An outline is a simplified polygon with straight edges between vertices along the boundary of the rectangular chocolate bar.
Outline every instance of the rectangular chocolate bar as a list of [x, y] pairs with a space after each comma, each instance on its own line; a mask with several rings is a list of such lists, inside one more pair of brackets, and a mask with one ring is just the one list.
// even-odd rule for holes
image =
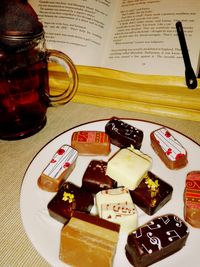
[[173, 214], [167, 214], [153, 219], [137, 229], [137, 230], [129, 234], [127, 239], [127, 243], [125, 247], [127, 257], [130, 263], [135, 267], [146, 267], [167, 257], [181, 249], [185, 244], [189, 234], [189, 230], [186, 224], [177, 216]]
[[67, 145], [64, 145], [59, 148], [43, 171], [38, 180], [38, 186], [42, 189], [46, 191], [53, 192], [57, 192], [59, 188], [62, 184], [72, 172], [75, 166], [78, 155], [77, 151], [71, 147]]
[[169, 130], [164, 127], [154, 131], [150, 134], [151, 145], [154, 150], [166, 166], [170, 169], [178, 169], [184, 167], [188, 163], [187, 156], [187, 152], [186, 150], [178, 140], [174, 138], [174, 137], [169, 131]]
[[135, 149], [140, 149], [142, 144], [143, 138], [143, 131], [115, 117], [114, 117], [109, 120], [105, 127], [105, 132], [107, 133], [110, 138], [111, 143], [121, 148], [126, 148], [131, 146], [132, 145], [133, 145]]
[[71, 140], [71, 144], [73, 148], [77, 150], [81, 155], [108, 155], [110, 152], [110, 140], [108, 136], [105, 132], [99, 131], [78, 131], [73, 133]]
[[184, 196], [184, 215], [185, 219], [188, 223], [194, 227], [200, 228], [200, 170], [195, 170], [197, 171], [192, 171], [187, 174], [185, 187]]

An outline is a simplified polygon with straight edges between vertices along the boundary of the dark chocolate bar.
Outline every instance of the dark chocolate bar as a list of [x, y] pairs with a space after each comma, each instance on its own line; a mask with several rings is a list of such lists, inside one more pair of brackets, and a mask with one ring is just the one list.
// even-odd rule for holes
[[105, 161], [99, 160], [92, 160], [89, 164], [83, 176], [82, 183], [82, 188], [92, 193], [96, 193], [104, 189], [109, 189], [113, 188], [117, 186], [117, 182], [112, 179], [107, 175], [105, 174], [106, 170], [107, 164]]
[[185, 245], [187, 238], [189, 234], [189, 230], [186, 224], [180, 218], [172, 214], [168, 214], [155, 218], [133, 232], [129, 234], [127, 239], [127, 243], [125, 247], [127, 257], [130, 263], [135, 267], [145, 267], [150, 265], [163, 259], [181, 249]]
[[110, 138], [110, 142], [115, 145], [121, 148], [126, 148], [131, 146], [132, 145], [133, 145], [135, 149], [140, 149], [142, 144], [143, 138], [143, 132], [139, 129], [135, 128], [135, 127], [124, 122], [115, 117], [114, 117], [109, 120], [105, 127], [105, 131], [108, 135]]

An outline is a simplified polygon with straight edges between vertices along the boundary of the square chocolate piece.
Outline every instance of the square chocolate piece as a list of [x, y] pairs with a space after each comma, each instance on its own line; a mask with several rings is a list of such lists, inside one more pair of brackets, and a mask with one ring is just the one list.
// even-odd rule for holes
[[107, 166], [107, 162], [100, 160], [92, 160], [89, 164], [83, 176], [82, 183], [82, 188], [92, 193], [96, 193], [102, 190], [107, 189], [115, 188], [117, 186], [117, 182], [105, 174]]
[[48, 208], [50, 216], [51, 216], [62, 223], [65, 223], [69, 221], [75, 210], [88, 213], [90, 212], [94, 204], [94, 199], [92, 194], [83, 190], [77, 186], [69, 182], [65, 182], [58, 191], [56, 195], [53, 198], [48, 204]]
[[137, 228], [138, 224], [138, 222], [137, 211], [133, 202], [131, 198], [130, 193], [128, 189], [123, 187], [119, 187], [119, 188], [110, 189], [101, 191], [96, 194], [96, 202], [99, 216], [104, 219], [121, 225], [121, 231], [129, 232], [132, 231]]
[[113, 267], [113, 260], [116, 250], [119, 235], [119, 231], [120, 227], [119, 225], [102, 219], [96, 216], [92, 216], [92, 215], [75, 211], [74, 214], [67, 225], [64, 226], [61, 232], [60, 245], [60, 251], [59, 256], [60, 260], [71, 266], [88, 267], [100, 266], [105, 267]]
[[139, 150], [134, 149], [132, 145], [130, 148], [125, 148], [121, 149], [114, 154], [108, 161], [107, 165], [106, 174], [107, 175], [113, 179], [118, 182], [118, 186], [123, 186], [129, 189], [129, 190], [133, 190], [138, 186], [146, 172], [150, 169], [152, 162], [152, 161], [151, 157], [143, 153]]
[[130, 194], [134, 203], [139, 207], [146, 213], [149, 215], [153, 215], [155, 213], [168, 202], [171, 198], [173, 190], [172, 186], [162, 180], [154, 174], [152, 172], [148, 171], [146, 175], [145, 175], [143, 179], [135, 190], [130, 191]]

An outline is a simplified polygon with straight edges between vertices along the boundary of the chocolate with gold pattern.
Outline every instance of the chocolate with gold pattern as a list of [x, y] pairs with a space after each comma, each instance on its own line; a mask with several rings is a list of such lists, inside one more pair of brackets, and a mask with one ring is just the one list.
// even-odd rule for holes
[[91, 210], [94, 204], [94, 200], [92, 194], [83, 190], [77, 186], [69, 182], [65, 182], [58, 191], [56, 195], [53, 198], [48, 204], [48, 208], [50, 216], [51, 216], [55, 219], [63, 223], [65, 223], [69, 221], [75, 210], [89, 213]]
[[127, 239], [127, 243], [125, 247], [127, 257], [130, 263], [135, 267], [146, 267], [167, 257], [181, 249], [185, 244], [189, 234], [189, 230], [185, 222], [175, 215], [173, 214], [165, 214], [167, 215], [160, 216], [148, 222], [144, 225], [140, 227], [135, 231], [129, 234]]
[[139, 207], [146, 213], [149, 215], [153, 215], [154, 214], [161, 208], [171, 199], [173, 190], [172, 186], [167, 183], [151, 172], [147, 172], [143, 179], [135, 190], [130, 191], [130, 194], [134, 203]]

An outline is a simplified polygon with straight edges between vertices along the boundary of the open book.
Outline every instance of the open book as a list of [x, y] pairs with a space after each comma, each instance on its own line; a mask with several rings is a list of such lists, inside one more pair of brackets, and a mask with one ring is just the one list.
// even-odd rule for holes
[[58, 49], [64, 52], [70, 56], [76, 65], [94, 66], [108, 68], [135, 73], [144, 74], [179, 76], [184, 76], [185, 69], [175, 24], [178, 20], [182, 21], [192, 65], [196, 74], [199, 69], [199, 59], [200, 45], [199, 41], [200, 31], [200, 0], [78, 0], [29, 0], [29, 2], [35, 10], [44, 26], [48, 48]]

